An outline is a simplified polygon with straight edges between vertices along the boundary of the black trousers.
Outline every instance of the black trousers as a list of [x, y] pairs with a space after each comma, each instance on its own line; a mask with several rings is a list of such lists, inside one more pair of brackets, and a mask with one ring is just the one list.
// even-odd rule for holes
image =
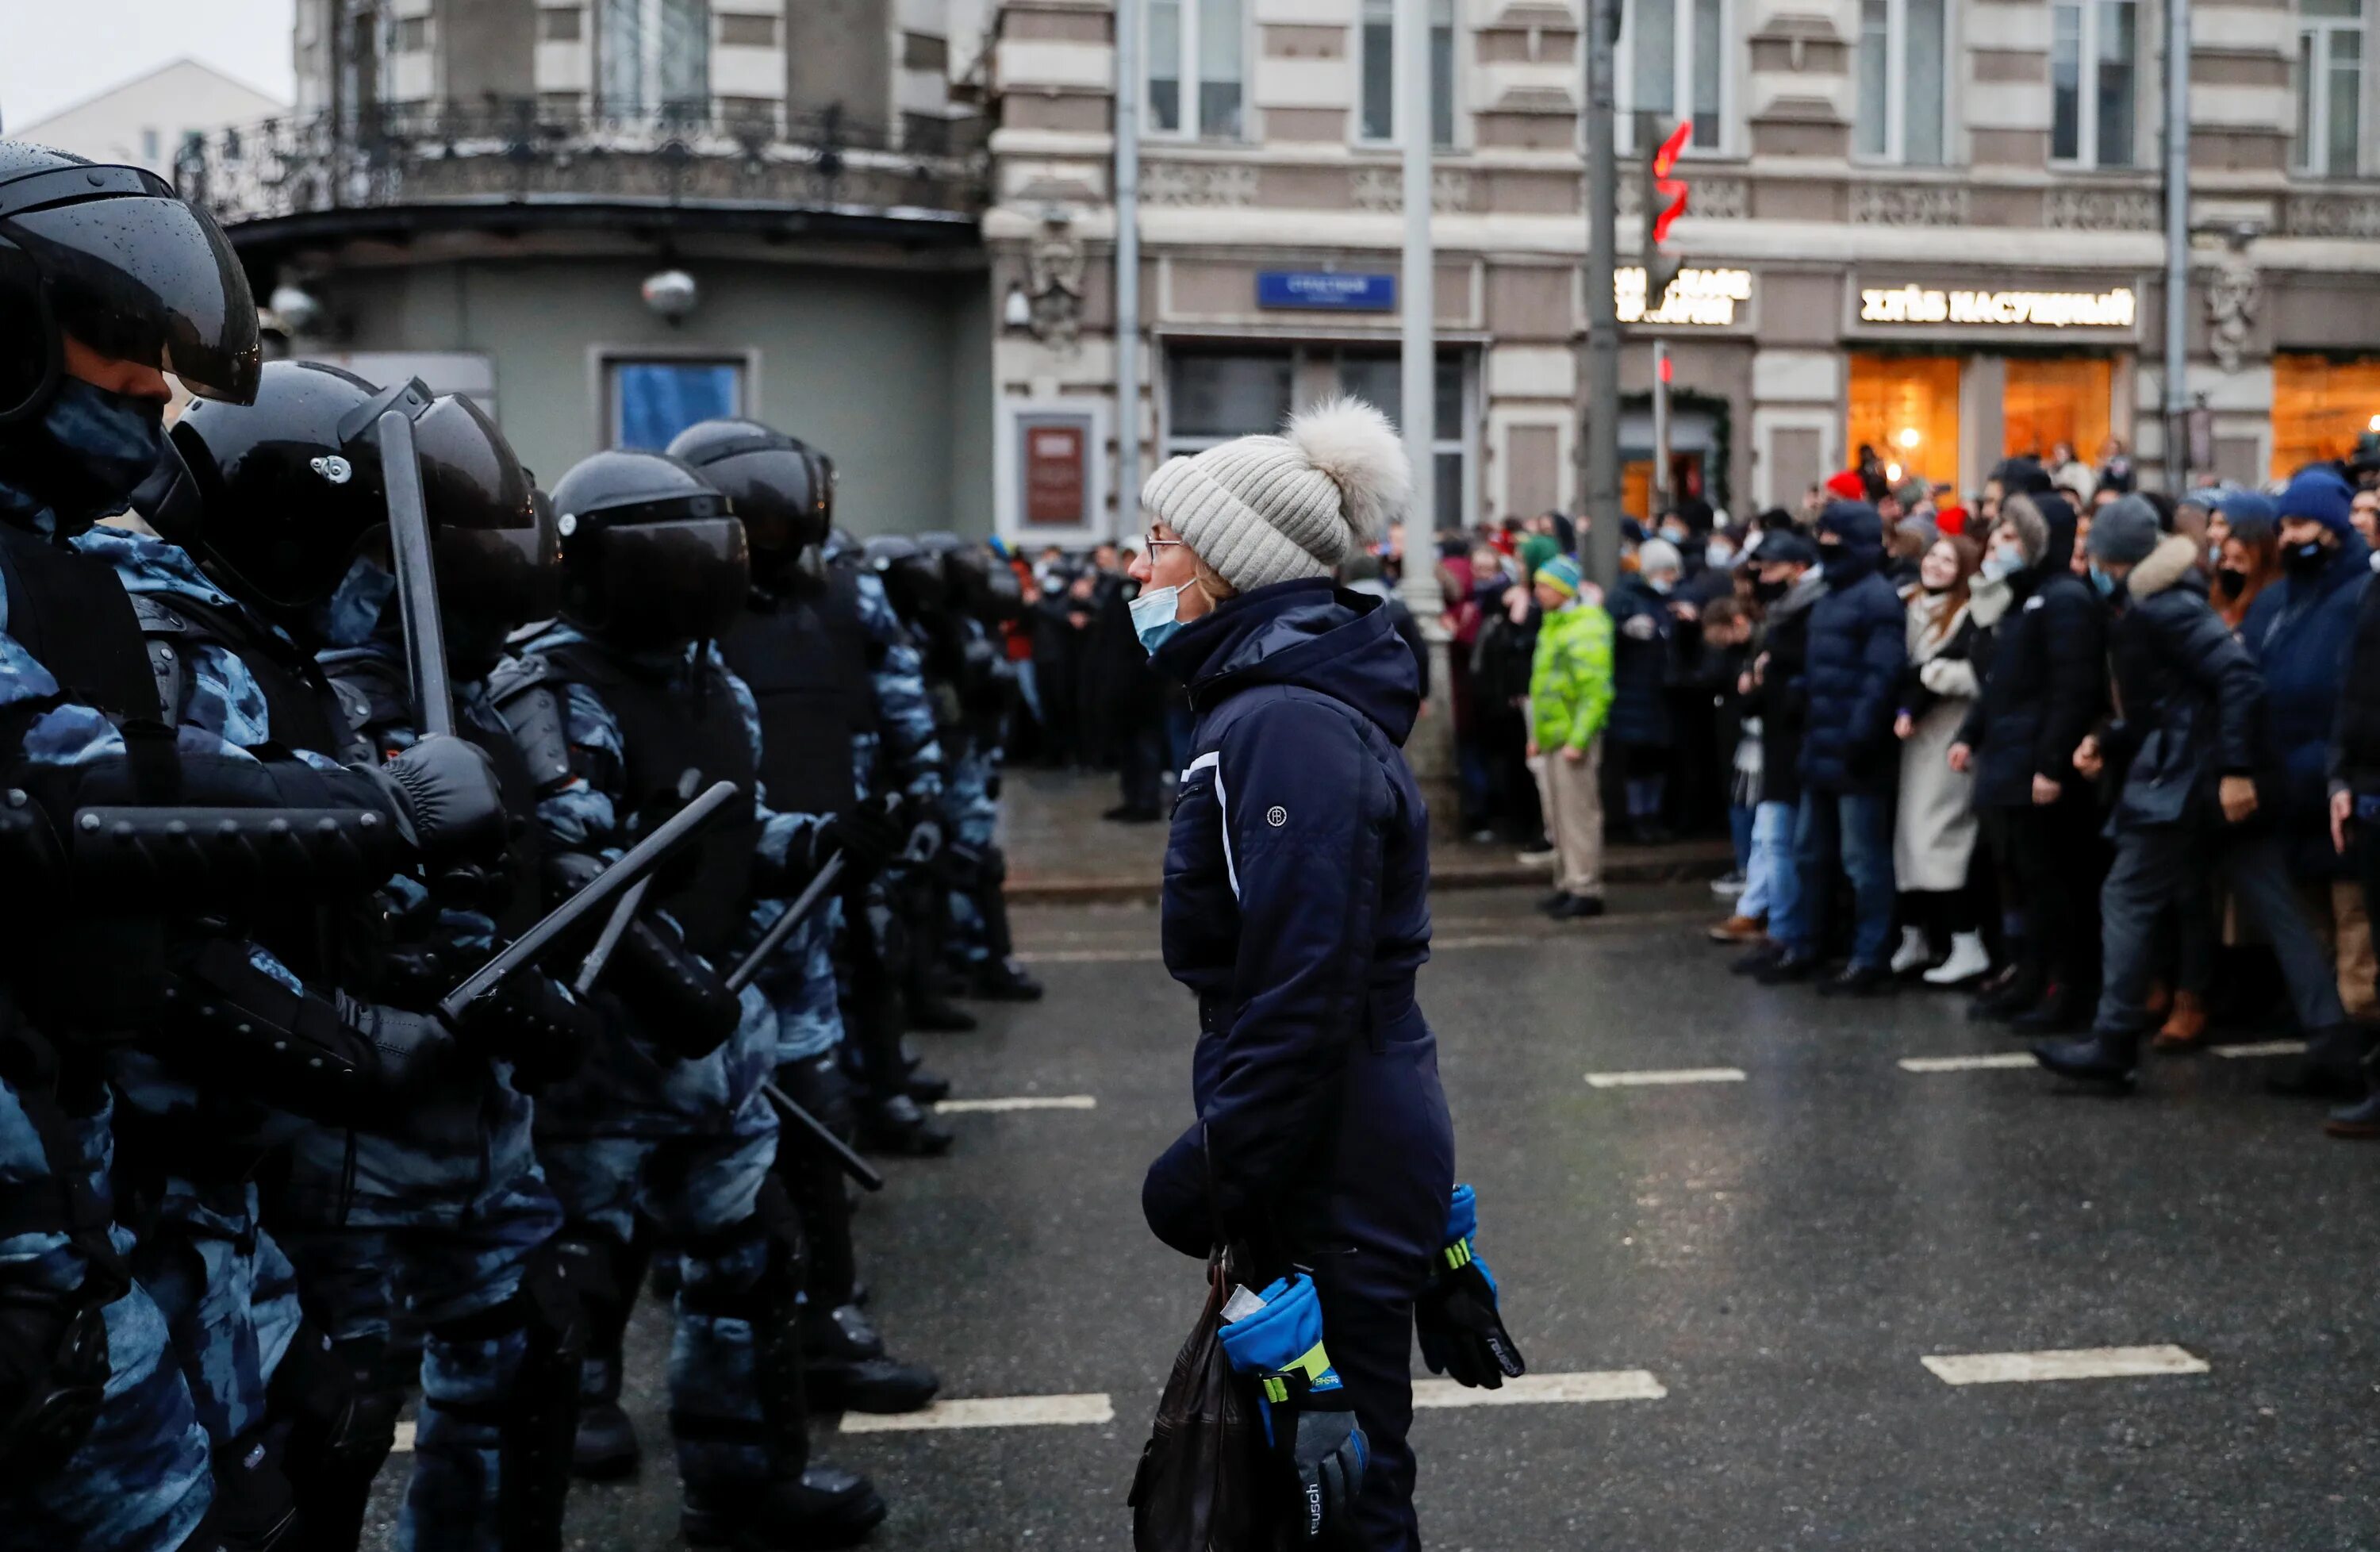
[[2070, 795], [2055, 804], [2001, 810], [2005, 865], [2028, 917], [2020, 963], [2022, 983], [2039, 995], [2055, 984], [2069, 1008], [2087, 1008], [2098, 993], [2100, 976], [2099, 892], [2107, 867], [2108, 849], [2097, 831], [2097, 812], [2082, 782], [2069, 782]]
[[1416, 1474], [1415, 1459], [1407, 1437], [1413, 1414], [1411, 1365], [1414, 1342], [1414, 1294], [1426, 1268], [1404, 1269], [1372, 1251], [1354, 1250], [1318, 1257], [1313, 1272], [1329, 1353], [1351, 1397], [1370, 1453], [1361, 1492], [1356, 1501], [1354, 1546], [1366, 1552], [1418, 1552], [1421, 1545], [1413, 1498]]

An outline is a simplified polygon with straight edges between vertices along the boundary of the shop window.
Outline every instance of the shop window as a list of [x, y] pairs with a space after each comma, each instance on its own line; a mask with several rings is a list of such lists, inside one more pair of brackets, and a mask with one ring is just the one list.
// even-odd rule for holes
[[597, 41], [597, 78], [605, 113], [630, 117], [658, 113], [674, 117], [706, 117], [709, 107], [711, 18], [708, 0], [601, 0]]
[[[1222, 351], [1190, 348], [1169, 352], [1166, 368], [1167, 397], [1163, 448], [1167, 456], [1192, 454], [1238, 436], [1278, 432], [1293, 408], [1315, 397], [1340, 392], [1366, 399], [1397, 420], [1402, 395], [1401, 366], [1395, 352], [1313, 345], [1272, 350]], [[1471, 364], [1467, 354], [1440, 354], [1435, 366], [1433, 415], [1433, 515], [1439, 527], [1463, 526], [1474, 520], [1474, 453], [1470, 433]]]
[[2352, 176], [2358, 172], [2364, 26], [2362, 0], [2299, 0], [2296, 55], [2291, 78], [2297, 103], [2292, 162], [2299, 170], [2318, 176]]
[[681, 431], [701, 420], [743, 415], [745, 365], [739, 361], [675, 358], [640, 359], [622, 358], [606, 362], [609, 447], [661, 451]]
[[1918, 475], [1934, 481], [1956, 483], [1960, 476], [1960, 414], [1961, 362], [1958, 358], [1853, 355], [1850, 358], [1847, 447], [1871, 449], [1886, 464], [1888, 478], [1897, 480]]
[[1652, 113], [1664, 138], [1681, 120], [1691, 120], [1690, 149], [1714, 152], [1722, 149], [1728, 79], [1728, 0], [1627, 0], [1616, 62], [1622, 149], [1631, 152], [1651, 149], [1633, 147], [1631, 112]]
[[2054, 6], [2051, 65], [2052, 102], [2051, 159], [2085, 167], [2126, 167], [2133, 164], [2137, 110], [2138, 6], [2134, 0], [2083, 0]]
[[2310, 463], [2348, 456], [2362, 435], [2380, 429], [2380, 358], [2336, 359], [2308, 355], [2277, 355], [2274, 359], [2271, 475], [2281, 479]]
[[[1362, 139], [1386, 142], [1395, 139], [1394, 63], [1394, 12], [1397, 0], [1364, 0], [1361, 31], [1361, 107], [1358, 124]], [[1455, 93], [1455, 0], [1430, 0], [1430, 77], [1433, 142], [1441, 149], [1454, 142]]]
[[2003, 456], [2027, 455], [2046, 459], [2062, 443], [2088, 464], [2097, 461], [2111, 430], [2113, 361], [2104, 358], [2042, 359], [2012, 358], [2004, 362], [2003, 418]]
[[1949, 91], [1949, 0], [1861, 0], [1856, 64], [1855, 154], [1864, 159], [1915, 165], [1940, 165], [1946, 161], [1946, 106]]
[[1235, 139], [1242, 138], [1246, 24], [1243, 0], [1148, 0], [1148, 120], [1152, 131], [1196, 139]]

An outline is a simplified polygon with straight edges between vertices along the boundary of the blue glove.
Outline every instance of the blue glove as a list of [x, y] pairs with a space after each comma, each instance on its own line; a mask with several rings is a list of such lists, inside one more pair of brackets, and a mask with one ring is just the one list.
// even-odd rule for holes
[[1289, 1474], [1293, 1498], [1290, 1512], [1304, 1543], [1330, 1545], [1352, 1534], [1352, 1510], [1368, 1459], [1368, 1446], [1353, 1413], [1353, 1403], [1325, 1351], [1319, 1301], [1310, 1279], [1302, 1273], [1275, 1282], [1261, 1291], [1265, 1308], [1220, 1328], [1220, 1337], [1233, 1371], [1255, 1378], [1267, 1440]]
[[1432, 1372], [1447, 1374], [1465, 1387], [1498, 1389], [1505, 1377], [1519, 1377], [1525, 1373], [1525, 1362], [1500, 1320], [1498, 1286], [1474, 1243], [1477, 1219], [1474, 1188], [1463, 1183], [1452, 1194], [1446, 1242], [1433, 1265], [1431, 1280], [1415, 1303], [1415, 1322], [1425, 1361]]

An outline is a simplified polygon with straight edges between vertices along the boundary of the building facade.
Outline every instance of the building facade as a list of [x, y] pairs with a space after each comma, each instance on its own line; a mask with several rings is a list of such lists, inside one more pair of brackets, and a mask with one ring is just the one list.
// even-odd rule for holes
[[175, 61], [37, 121], [7, 124], [5, 132], [98, 162], [139, 165], [164, 176], [171, 176], [177, 154], [193, 137], [202, 139], [227, 126], [252, 123], [287, 111], [288, 104], [193, 59]]
[[860, 530], [990, 529], [992, 320], [978, 221], [988, 189], [980, 119], [981, 29], [953, 34], [946, 0], [298, 0], [294, 26], [299, 103], [289, 115], [207, 138], [177, 169], [184, 188], [215, 210], [297, 355], [342, 362], [376, 382], [412, 376], [486, 402], [527, 463], [549, 480], [598, 448], [663, 445], [684, 424], [716, 414], [752, 414], [811, 441], [836, 458], [843, 514]]
[[[2154, 0], [1627, 0], [1618, 48], [1623, 163], [1621, 251], [1633, 254], [1641, 225], [1631, 113], [1684, 129], [1689, 206], [1667, 246], [1687, 267], [1648, 308], [1641, 271], [1622, 271], [1617, 295], [1628, 336], [1618, 414], [1633, 511], [1650, 475], [1652, 339], [1668, 341], [1673, 364], [1672, 480], [1733, 510], [1792, 503], [1865, 443], [1900, 468], [1973, 491], [2000, 456], [2070, 443], [2087, 460], [2118, 437], [2153, 471], [2163, 454], [2161, 6]], [[1403, 218], [1390, 66], [1391, 0], [1143, 0], [1145, 135], [1139, 165], [1143, 370], [1115, 426], [1112, 157], [1115, 0], [1005, 0], [992, 20], [993, 200], [983, 220], [996, 297], [994, 509], [1003, 529], [1031, 539], [1137, 526], [1112, 490], [1115, 438], [1137, 437], [1142, 464], [1277, 422], [1293, 406], [1341, 388], [1397, 404], [1395, 283]], [[2365, 126], [2380, 107], [2370, 0], [2198, 0], [2190, 72], [2194, 232], [2186, 350], [2192, 465], [2249, 482], [2344, 450], [2380, 418], [2380, 163]], [[1433, 0], [1437, 516], [1440, 526], [1577, 506], [1584, 245], [1581, 6], [1560, 0]]]

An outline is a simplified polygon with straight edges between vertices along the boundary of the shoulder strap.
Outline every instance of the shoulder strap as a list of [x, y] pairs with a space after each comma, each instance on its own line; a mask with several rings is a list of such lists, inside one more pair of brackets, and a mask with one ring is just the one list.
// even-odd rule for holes
[[489, 698], [519, 748], [536, 785], [540, 790], [568, 779], [572, 775], [563, 688], [571, 680], [542, 654], [528, 654], [503, 663], [489, 678]]
[[178, 723], [189, 683], [188, 668], [188, 638], [192, 634], [189, 621], [157, 597], [137, 593], [131, 597], [134, 612], [141, 632], [152, 673], [156, 683], [160, 702], [169, 719]]

